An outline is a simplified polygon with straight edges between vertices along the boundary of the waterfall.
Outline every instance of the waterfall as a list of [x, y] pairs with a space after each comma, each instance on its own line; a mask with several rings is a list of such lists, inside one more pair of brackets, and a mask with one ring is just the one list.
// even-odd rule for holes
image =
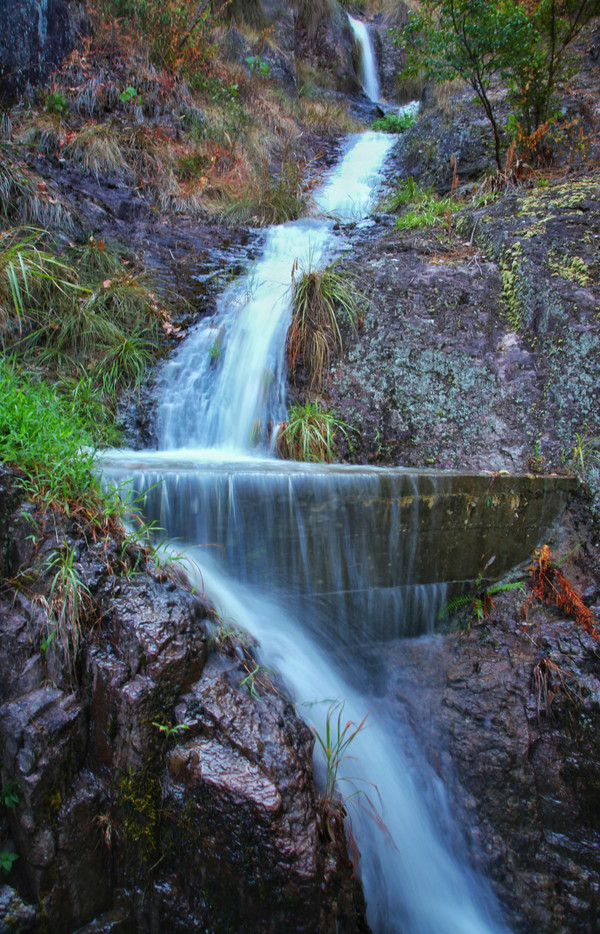
[[285, 338], [291, 318], [292, 267], [315, 268], [334, 256], [334, 225], [341, 219], [357, 219], [367, 213], [375, 182], [395, 138], [375, 133], [366, 133], [349, 138], [345, 158], [316, 195], [316, 206], [323, 216], [277, 225], [266, 233], [261, 257], [252, 270], [225, 290], [219, 298], [216, 314], [198, 325], [165, 369], [158, 390], [161, 400], [159, 408], [159, 432], [161, 449], [171, 450], [183, 447], [202, 447], [246, 451], [266, 442], [269, 424], [276, 424], [286, 417], [285, 392]]
[[381, 92], [376, 59], [367, 26], [363, 21], [356, 19], [348, 14], [349, 21], [360, 50], [359, 79], [366, 95], [370, 100], [376, 103], [381, 100]]
[[[160, 427], [161, 453], [118, 454], [105, 461], [105, 476], [130, 477], [138, 490], [150, 490], [158, 477], [165, 480], [147, 495], [146, 514], [188, 549], [198, 568], [198, 582], [223, 613], [258, 638], [261, 662], [278, 670], [306, 720], [322, 733], [329, 699], [345, 702], [344, 717], [359, 723], [368, 712], [368, 727], [359, 734], [352, 748], [353, 760], [342, 776], [360, 789], [370, 788], [386, 830], [359, 810], [352, 815], [369, 922], [375, 934], [496, 934], [505, 930], [489, 886], [471, 872], [460, 833], [450, 815], [443, 785], [418, 751], [418, 742], [405, 725], [392, 721], [379, 698], [365, 693], [360, 646], [366, 641], [429, 631], [443, 593], [443, 576], [428, 529], [434, 528], [436, 481], [425, 472], [421, 481], [427, 494], [419, 501], [417, 481], [407, 473], [367, 470], [287, 465], [258, 456], [251, 439], [285, 414], [284, 341], [290, 314], [290, 277], [298, 262], [319, 263], [335, 255], [344, 241], [335, 230], [335, 218], [363, 217], [393, 138], [370, 133], [349, 140], [343, 160], [317, 196], [323, 217], [278, 226], [266, 233], [262, 257], [249, 274], [223, 292], [215, 318], [199, 325], [165, 368], [161, 383]], [[432, 563], [430, 571], [423, 570], [416, 542], [421, 538]], [[448, 505], [443, 499], [437, 513], [442, 521]], [[447, 535], [454, 542], [454, 525]]]

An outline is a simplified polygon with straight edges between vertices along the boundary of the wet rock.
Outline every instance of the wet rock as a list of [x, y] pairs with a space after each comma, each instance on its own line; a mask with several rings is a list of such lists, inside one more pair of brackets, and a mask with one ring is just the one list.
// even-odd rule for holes
[[3, 0], [2, 8], [3, 28], [0, 37], [0, 96], [9, 97], [24, 89], [31, 89], [45, 80], [50, 73], [74, 47], [77, 32], [83, 21], [79, 4], [62, 0]]
[[[443, 636], [399, 644], [385, 649], [383, 660], [385, 696], [394, 715], [410, 722], [417, 742], [425, 748], [436, 771], [445, 784], [473, 855], [481, 870], [492, 879], [508, 916], [511, 931], [582, 932], [592, 930], [598, 919], [600, 871], [597, 855], [600, 841], [598, 782], [593, 765], [598, 755], [600, 670], [597, 643], [573, 622], [534, 605], [521, 620], [522, 601], [514, 592], [495, 596], [493, 614], [467, 632], [456, 631]], [[597, 565], [597, 559], [588, 552], [580, 557], [581, 566]]]
[[23, 901], [16, 891], [6, 884], [1, 884], [0, 889], [0, 934], [23, 934], [34, 931], [37, 923], [37, 914], [34, 908]]
[[303, 4], [301, 12], [295, 16], [295, 54], [316, 67], [330, 73], [334, 78], [337, 90], [347, 93], [355, 93], [361, 91], [354, 64], [354, 36], [346, 13], [337, 2], [315, 7], [308, 3]]
[[[336, 853], [325, 846], [319, 829], [312, 771], [312, 736], [270, 679], [256, 684], [261, 696], [256, 701], [244, 683], [251, 657], [247, 649], [229, 658], [212, 657], [207, 665], [206, 604], [171, 580], [159, 580], [142, 571], [144, 558], [88, 533], [86, 548], [72, 519], [49, 515], [37, 526], [32, 572], [20, 577], [18, 594], [7, 583], [0, 596], [0, 782], [17, 790], [18, 803], [0, 816], [0, 838], [19, 854], [9, 880], [39, 906], [48, 932], [87, 931], [207, 930], [328, 932], [361, 930], [364, 907], [343, 848]], [[78, 656], [68, 662], [57, 640], [42, 648], [41, 635], [49, 632], [43, 603], [34, 596], [47, 594], [49, 570], [44, 558], [56, 549], [56, 535], [72, 550], [77, 571], [89, 590], [91, 601]], [[11, 516], [33, 514], [19, 505], [8, 471], [1, 472], [5, 501], [0, 500], [0, 550], [18, 567], [23, 556], [19, 525]], [[35, 912], [24, 907], [22, 930], [39, 930]], [[129, 561], [137, 573], [128, 577]]]

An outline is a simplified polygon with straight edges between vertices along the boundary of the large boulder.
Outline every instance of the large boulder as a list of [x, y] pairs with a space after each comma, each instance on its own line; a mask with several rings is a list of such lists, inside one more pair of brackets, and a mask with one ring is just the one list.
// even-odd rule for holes
[[[211, 612], [206, 603], [150, 564], [134, 545], [101, 537], [95, 529], [80, 530], [69, 517], [37, 511], [22, 501], [8, 470], [0, 465], [0, 552], [5, 585], [0, 591], [0, 788], [12, 790], [8, 806], [0, 808], [0, 851], [19, 855], [6, 878], [12, 887], [0, 893], [0, 932], [9, 929], [18, 906], [19, 930], [57, 932], [214, 931], [258, 932], [361, 931], [363, 905], [345, 852], [324, 845], [312, 773], [313, 737], [272, 679], [249, 674], [257, 667], [248, 645], [228, 645], [228, 655], [209, 650], [207, 631]], [[61, 552], [70, 554], [79, 589], [82, 637], [78, 644], [65, 635], [48, 609], [63, 591], [53, 580]], [[78, 625], [65, 618], [66, 628]]]

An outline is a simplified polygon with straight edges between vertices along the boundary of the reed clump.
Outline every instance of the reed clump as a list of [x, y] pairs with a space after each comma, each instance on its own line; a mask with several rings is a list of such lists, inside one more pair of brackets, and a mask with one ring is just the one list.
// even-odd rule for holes
[[293, 280], [292, 319], [287, 338], [288, 363], [292, 375], [301, 364], [306, 373], [310, 388], [314, 389], [319, 386], [334, 354], [343, 352], [343, 328], [349, 328], [356, 330], [361, 323], [364, 298], [351, 274], [341, 268], [337, 259], [323, 267], [315, 268], [309, 263], [303, 267], [296, 267]]
[[348, 437], [351, 428], [331, 412], [321, 409], [319, 402], [307, 402], [303, 405], [298, 403], [290, 407], [287, 421], [280, 425], [277, 440], [277, 453], [282, 459], [310, 462], [330, 463], [334, 460], [337, 436], [340, 432]]

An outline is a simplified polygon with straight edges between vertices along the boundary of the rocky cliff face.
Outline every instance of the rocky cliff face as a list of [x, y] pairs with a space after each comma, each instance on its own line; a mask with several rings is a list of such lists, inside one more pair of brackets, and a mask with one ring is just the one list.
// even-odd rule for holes
[[[383, 659], [390, 709], [410, 724], [447, 788], [479, 867], [493, 879], [511, 930], [525, 934], [532, 931], [565, 934], [593, 931], [600, 921], [600, 803], [598, 772], [600, 709], [599, 643], [561, 613], [530, 604], [523, 615], [523, 598], [512, 591], [495, 598], [491, 615], [465, 632], [468, 616], [455, 620], [456, 630], [442, 638], [400, 643]], [[597, 549], [584, 548], [562, 565], [593, 605], [599, 603]]]
[[81, 6], [68, 0], [0, 0], [0, 20], [2, 24], [0, 35], [0, 97], [8, 97], [37, 85], [45, 80], [51, 72], [74, 47], [77, 33], [83, 22]]
[[[8, 470], [1, 468], [0, 529], [3, 585], [0, 595], [0, 754], [2, 791], [11, 790], [15, 797], [0, 818], [0, 850], [19, 854], [8, 877], [24, 903], [13, 892], [0, 895], [4, 925], [17, 911], [22, 930], [73, 931], [96, 919], [89, 931], [265, 931], [359, 931], [361, 907], [352, 885], [339, 887], [340, 870], [349, 883], [350, 869], [342, 853], [323, 847], [312, 775], [312, 737], [279, 686], [257, 674], [249, 689], [248, 672], [256, 668], [249, 648], [227, 642], [221, 655], [207, 640], [215, 618], [204, 601], [155, 571], [149, 574], [143, 556], [127, 542], [115, 543], [55, 513], [40, 514], [19, 496]], [[62, 556], [69, 554], [75, 578], [56, 578]], [[81, 627], [81, 644], [63, 636], [61, 623]], [[79, 622], [74, 623], [71, 584], [78, 586]]]

